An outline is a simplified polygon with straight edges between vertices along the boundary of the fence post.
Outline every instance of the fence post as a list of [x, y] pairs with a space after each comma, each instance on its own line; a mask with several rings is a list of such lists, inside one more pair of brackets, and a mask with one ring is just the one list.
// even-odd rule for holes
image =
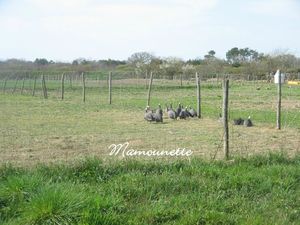
[[147, 90], [148, 86], [148, 71], [146, 71], [145, 76], [145, 87]]
[[101, 78], [102, 77], [98, 76], [98, 83], [96, 83], [96, 86], [99, 85], [99, 94], [101, 97], [101, 88], [102, 90], [101, 83]]
[[197, 112], [198, 118], [201, 118], [201, 91], [200, 82], [200, 78], [197, 72], [196, 73], [196, 77], [197, 93]]
[[13, 94], [16, 90], [16, 89], [18, 82], [19, 78], [17, 76], [16, 81], [12, 92]]
[[47, 89], [46, 82], [45, 76], [43, 80], [44, 82], [45, 96], [46, 100], [48, 97]]
[[223, 101], [222, 116], [223, 114], [222, 120], [223, 118], [224, 133], [223, 140], [224, 138], [224, 143], [223, 147], [224, 151], [224, 156], [226, 160], [229, 159], [229, 137], [228, 120], [228, 103], [229, 85], [229, 79], [226, 77], [224, 77], [223, 84]]
[[3, 88], [3, 93], [5, 93], [6, 88], [7, 78], [5, 78]]
[[183, 74], [181, 72], [180, 77], [180, 87], [184, 86], [182, 84]]
[[153, 79], [153, 74], [154, 73], [150, 72], [150, 78], [148, 90], [147, 105], [148, 107], [150, 105], [150, 101], [151, 91]]
[[64, 98], [64, 85], [65, 75], [66, 74], [62, 73], [61, 80], [61, 100], [65, 99]]
[[278, 92], [277, 108], [277, 129], [280, 130], [281, 128], [281, 97], [282, 93], [281, 92], [281, 85], [282, 87], [281, 80], [281, 71], [279, 71], [279, 76], [278, 87], [277, 94]]
[[47, 89], [46, 85], [45, 78], [44, 74], [42, 74], [42, 86], [44, 98], [47, 99], [48, 98], [47, 93]]
[[70, 72], [69, 77], [69, 82], [71, 89], [72, 87], [72, 74]]
[[85, 75], [82, 71], [82, 89], [83, 87], [82, 92], [83, 102], [85, 102], [86, 98], [85, 94], [86, 96], [85, 85]]
[[138, 73], [136, 72], [132, 72], [132, 75], [136, 77], [136, 88], [138, 88], [139, 78], [138, 77]]
[[109, 95], [109, 104], [112, 104], [112, 72], [109, 72], [108, 81]]
[[23, 93], [25, 81], [25, 78], [23, 78], [21, 90], [21, 96]]
[[34, 78], [34, 82], [33, 86], [32, 95], [33, 97], [35, 95], [36, 83], [37, 78], [35, 74]]

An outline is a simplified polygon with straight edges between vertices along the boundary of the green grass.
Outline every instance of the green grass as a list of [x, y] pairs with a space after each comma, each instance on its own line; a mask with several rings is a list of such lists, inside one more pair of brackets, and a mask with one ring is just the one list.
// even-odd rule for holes
[[[149, 124], [144, 121], [143, 116], [146, 103], [147, 91], [144, 79], [138, 80], [113, 80], [113, 104], [108, 105], [107, 81], [87, 80], [86, 103], [82, 103], [82, 89], [79, 81], [73, 81], [72, 86], [66, 80], [65, 89], [65, 99], [60, 101], [60, 81], [47, 81], [48, 93], [48, 99], [43, 99], [40, 82], [37, 84], [36, 97], [31, 97], [32, 80], [26, 80], [23, 96], [20, 92], [21, 84], [19, 81], [16, 91], [12, 93], [16, 81], [7, 81], [5, 93], [0, 92], [0, 112], [1, 116], [0, 131], [1, 136], [0, 147], [0, 162], [10, 161], [15, 164], [29, 165], [41, 162], [51, 162], [59, 160], [71, 160], [88, 156], [99, 156], [107, 158], [108, 154], [107, 147], [113, 143], [123, 143], [128, 140], [134, 149], [145, 150], [151, 149], [164, 150], [170, 150], [176, 148], [185, 148], [192, 149], [195, 155], [199, 155], [204, 158], [222, 158], [222, 126], [218, 121], [222, 99], [222, 89], [220, 83], [214, 82], [203, 82], [201, 86], [202, 98], [202, 120], [192, 119], [185, 121], [172, 121], [166, 118], [164, 124]], [[251, 116], [255, 126], [249, 129], [230, 125], [230, 144], [232, 156], [245, 156], [258, 153], [279, 152], [285, 152], [291, 156], [300, 151], [299, 137], [300, 133], [300, 88], [283, 86], [282, 115], [282, 131], [276, 131], [276, 85], [262, 82], [247, 82], [231, 81], [229, 109], [231, 122], [234, 118]], [[195, 85], [190, 81], [185, 81], [181, 88], [178, 81], [154, 80], [150, 107], [155, 108], [159, 104], [173, 103], [174, 109], [179, 102], [196, 107], [196, 96]]]
[[[262, 82], [242, 82], [232, 81], [230, 91], [230, 101], [233, 105], [229, 108], [231, 117], [252, 115], [258, 122], [264, 122], [271, 123], [275, 121], [276, 112], [277, 90], [275, 85]], [[147, 95], [146, 82], [142, 80], [137, 81], [133, 78], [129, 83], [127, 80], [121, 80], [113, 81], [113, 106], [106, 105], [108, 96], [106, 80], [99, 81], [91, 80], [87, 80], [86, 97], [88, 102], [92, 104], [100, 104], [105, 108], [110, 108], [116, 106], [115, 108], [124, 110], [137, 109], [144, 109]], [[156, 107], [160, 102], [163, 106], [167, 103], [173, 102], [174, 108], [181, 101], [185, 106], [190, 105], [195, 106], [195, 97], [196, 93], [195, 86], [191, 81], [185, 81], [184, 86], [180, 87], [176, 81], [154, 80], [154, 84], [152, 92], [152, 106]], [[300, 107], [299, 103], [300, 89], [298, 86], [289, 88], [286, 84], [283, 88], [283, 121], [291, 127], [300, 127], [300, 116], [298, 112]], [[220, 82], [204, 82], [202, 85], [202, 104], [204, 116], [213, 117], [217, 117], [222, 103], [222, 88]], [[82, 90], [80, 80], [74, 80], [71, 85], [66, 79], [65, 90], [65, 100], [78, 104], [82, 99]], [[59, 100], [60, 96], [60, 82], [55, 80], [48, 80], [47, 85], [50, 100]], [[24, 96], [30, 96], [33, 84], [33, 80], [26, 80], [24, 87]], [[12, 95], [16, 81], [12, 80], [8, 80], [6, 84], [6, 93]], [[38, 79], [36, 89], [36, 96], [42, 97], [41, 83]], [[22, 82], [20, 79], [14, 94], [19, 97]], [[18, 100], [5, 95], [1, 95], [1, 99], [11, 101]], [[1, 85], [3, 90], [4, 81], [2, 80]], [[255, 89], [260, 86], [260, 90]]]
[[293, 158], [288, 158], [281, 154], [271, 154], [267, 156], [258, 156], [247, 158], [237, 158], [230, 162], [216, 161], [210, 162], [195, 158], [189, 161], [185, 160], [174, 160], [170, 162], [160, 161], [127, 160], [119, 161], [105, 161], [93, 158], [71, 164], [56, 164], [48, 166], [41, 165], [28, 169], [6, 166], [0, 167], [0, 224], [7, 224], [252, 224], [299, 224], [300, 216], [299, 206], [300, 186], [300, 160], [299, 155]]
[[[252, 117], [255, 127], [249, 128], [230, 125], [230, 161], [222, 161], [214, 160], [223, 158], [222, 147], [223, 126], [218, 120], [222, 98], [222, 89], [219, 82], [202, 82], [202, 119], [192, 119], [184, 121], [172, 121], [166, 118], [163, 124], [150, 124], [143, 120], [143, 112], [146, 103], [147, 89], [144, 81], [131, 80], [113, 81], [113, 104], [109, 106], [106, 80], [98, 82], [87, 80], [86, 103], [82, 102], [80, 81], [65, 84], [65, 99], [60, 101], [60, 83], [56, 81], [47, 81], [49, 99], [42, 99], [41, 85], [38, 83], [35, 97], [31, 96], [32, 81], [25, 81], [23, 94], [20, 93], [21, 81], [13, 94], [14, 81], [7, 81], [5, 93], [0, 93], [0, 224], [124, 224], [282, 224], [299, 224], [300, 216], [299, 208], [300, 184], [300, 141], [299, 87], [283, 87], [283, 128], [280, 132], [275, 129], [276, 89], [275, 85], [261, 82], [245, 82], [231, 81], [230, 94], [230, 120], [236, 117]], [[193, 83], [186, 81], [181, 88], [178, 81], [154, 80], [151, 102], [151, 107], [172, 102], [174, 107], [180, 102], [195, 107], [195, 88]], [[127, 142], [135, 150], [169, 150], [179, 148], [193, 149], [193, 157], [185, 158], [131, 158], [109, 157], [108, 145]]]

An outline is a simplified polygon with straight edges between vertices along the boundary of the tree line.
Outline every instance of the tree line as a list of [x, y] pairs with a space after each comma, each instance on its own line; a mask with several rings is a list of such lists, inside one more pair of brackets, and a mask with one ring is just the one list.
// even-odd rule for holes
[[208, 51], [204, 56], [193, 59], [185, 60], [175, 57], [160, 57], [148, 52], [138, 52], [134, 53], [126, 60], [105, 59], [97, 60], [90, 60], [83, 58], [76, 59], [71, 62], [56, 62], [42, 58], [38, 58], [33, 61], [29, 61], [16, 59], [8, 59], [0, 62], [0, 68], [2, 71], [25, 70], [29, 71], [34, 70], [49, 71], [53, 70], [60, 71], [75, 71], [79, 72], [92, 71], [117, 71], [121, 73], [133, 73], [143, 76], [147, 76], [150, 72], [154, 72], [158, 76], [162, 76], [168, 79], [173, 79], [177, 76], [188, 76], [197, 72], [212, 77], [217, 74], [235, 74], [237, 75], [246, 74], [253, 77], [264, 79], [274, 72], [279, 68], [287, 73], [294, 74], [295, 77], [298, 77], [300, 73], [300, 59], [294, 55], [287, 52], [279, 52], [272, 54], [265, 54], [249, 48], [240, 48], [234, 47], [226, 52], [226, 59], [217, 58], [214, 50]]

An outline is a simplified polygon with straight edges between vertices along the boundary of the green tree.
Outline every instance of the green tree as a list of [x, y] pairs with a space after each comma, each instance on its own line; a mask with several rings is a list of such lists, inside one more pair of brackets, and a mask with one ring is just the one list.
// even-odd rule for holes
[[77, 60], [73, 60], [72, 65], [75, 66], [79, 65], [78, 61]]
[[216, 52], [214, 50], [210, 50], [207, 55], [204, 56], [205, 59], [210, 60], [210, 59], [214, 59], [215, 57]]
[[36, 58], [34, 62], [36, 65], [45, 65], [49, 64], [48, 60], [44, 58], [39, 58], [41, 59], [37, 58]]
[[241, 64], [250, 62], [254, 61], [259, 60], [260, 57], [262, 57], [262, 54], [260, 54], [256, 51], [248, 48], [242, 48], [240, 49], [236, 47], [235, 47], [231, 49], [226, 53], [226, 58], [228, 62], [229, 63], [233, 66], [235, 67], [239, 67]]
[[160, 66], [162, 75], [166, 76], [169, 79], [174, 79], [175, 74], [176, 75], [179, 75], [183, 73], [183, 70], [184, 62], [182, 59], [174, 57], [169, 57], [165, 59], [164, 58], [162, 65]]
[[233, 65], [240, 66], [240, 58], [239, 60], [240, 53], [239, 49], [236, 47], [235, 47], [231, 49], [226, 53], [226, 58], [229, 63]]

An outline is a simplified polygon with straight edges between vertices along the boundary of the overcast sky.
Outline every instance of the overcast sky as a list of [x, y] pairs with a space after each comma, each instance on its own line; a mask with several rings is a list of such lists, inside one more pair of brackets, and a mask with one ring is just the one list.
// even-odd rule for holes
[[268, 53], [287, 50], [291, 53], [300, 56], [300, 0], [249, 0], [245, 1], [237, 0], [0, 0], [0, 59], [17, 58], [32, 60], [36, 58], [44, 58], [62, 61], [69, 61], [81, 57], [89, 59], [127, 59], [133, 52], [147, 51], [163, 57], [174, 56], [186, 59], [201, 57], [208, 51], [212, 49], [216, 51], [218, 57], [224, 58], [227, 51], [233, 47], [249, 47], [260, 52]]

